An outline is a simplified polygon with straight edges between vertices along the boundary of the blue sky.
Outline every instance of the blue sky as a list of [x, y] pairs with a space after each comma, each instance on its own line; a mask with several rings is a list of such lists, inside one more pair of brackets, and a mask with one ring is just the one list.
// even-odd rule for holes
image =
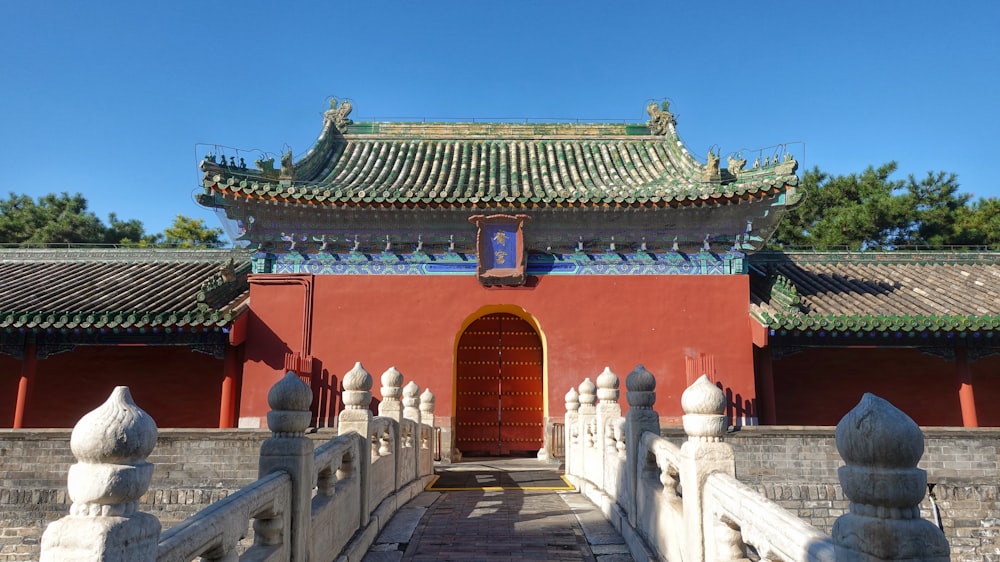
[[681, 138], [702, 162], [711, 146], [727, 153], [788, 143], [803, 165], [842, 175], [896, 159], [900, 178], [939, 170], [957, 173], [963, 190], [978, 197], [1000, 196], [996, 173], [1000, 134], [1000, 2], [990, 0], [949, 3], [923, 1], [751, 2], [547, 2], [405, 1], [266, 3], [171, 2], [6, 2], [4, 8], [5, 31], [0, 39], [0, 191], [40, 195], [52, 192], [81, 192], [102, 220], [112, 211], [122, 219], [139, 218], [149, 232], [161, 232], [178, 213], [219, 222], [192, 200], [201, 183], [196, 164], [210, 143], [279, 154], [287, 144], [298, 158], [318, 137], [329, 96], [352, 99], [355, 121], [434, 119], [644, 119], [647, 100], [670, 98]]

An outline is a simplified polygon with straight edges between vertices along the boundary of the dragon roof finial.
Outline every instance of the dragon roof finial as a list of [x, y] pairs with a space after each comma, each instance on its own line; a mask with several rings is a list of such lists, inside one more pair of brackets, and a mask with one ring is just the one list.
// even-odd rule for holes
[[341, 133], [346, 132], [347, 127], [354, 122], [347, 117], [351, 112], [353, 107], [349, 99], [341, 102], [336, 98], [330, 98], [330, 109], [327, 110], [324, 115], [326, 121], [332, 123], [335, 128]]

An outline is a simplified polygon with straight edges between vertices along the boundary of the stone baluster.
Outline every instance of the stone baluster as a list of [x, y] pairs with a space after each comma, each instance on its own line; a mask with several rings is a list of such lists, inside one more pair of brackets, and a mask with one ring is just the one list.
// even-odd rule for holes
[[398, 489], [401, 483], [408, 480], [412, 475], [401, 465], [399, 453], [401, 449], [411, 438], [403, 424], [403, 406], [401, 401], [403, 381], [403, 375], [393, 366], [386, 370], [381, 377], [382, 386], [381, 391], [382, 399], [378, 407], [379, 416], [393, 420], [395, 427], [395, 440], [391, 439], [392, 429], [388, 430], [381, 436], [377, 451], [380, 456], [395, 455], [393, 461], [396, 465], [396, 480], [394, 489]]
[[411, 420], [419, 424], [421, 420], [421, 416], [419, 407], [420, 403], [420, 390], [418, 385], [411, 381], [404, 387], [402, 392], [403, 396], [402, 402], [403, 406], [403, 418]]
[[577, 442], [579, 434], [579, 395], [577, 390], [571, 387], [565, 396], [566, 415], [564, 422], [564, 457], [565, 471], [572, 476], [580, 476], [579, 467], [579, 451]]
[[402, 406], [400, 400], [402, 393], [402, 388], [403, 376], [395, 367], [391, 367], [382, 374], [381, 379], [382, 385], [381, 389], [382, 400], [378, 406], [379, 416], [388, 417], [394, 420], [398, 423], [402, 418]]
[[370, 519], [368, 478], [372, 455], [371, 428], [372, 415], [369, 408], [372, 397], [371, 390], [373, 382], [371, 375], [366, 371], [360, 362], [356, 362], [353, 368], [343, 376], [343, 384], [342, 401], [345, 409], [339, 414], [339, 434], [343, 435], [350, 432], [356, 433], [361, 441], [360, 457], [358, 464], [359, 476], [361, 491], [361, 524], [366, 525]]
[[596, 424], [596, 386], [589, 377], [585, 379], [578, 387], [580, 406], [578, 410], [578, 423], [580, 430], [577, 452], [580, 463], [578, 467], [580, 476], [586, 478], [589, 472], [588, 465], [589, 449], [593, 446], [595, 439], [593, 431]]
[[850, 501], [850, 510], [835, 521], [832, 532], [837, 560], [846, 562], [880, 560], [948, 561], [950, 557], [948, 541], [936, 525], [920, 517], [919, 505], [927, 491], [926, 472], [916, 467], [924, 451], [924, 436], [915, 422], [888, 402], [867, 392], [856, 407], [846, 414], [836, 427], [835, 435], [837, 448], [845, 463], [839, 470], [839, 477], [843, 491]]
[[161, 526], [155, 516], [137, 511], [139, 500], [149, 487], [154, 467], [146, 460], [156, 445], [157, 428], [153, 419], [133, 402], [128, 387], [115, 387], [105, 404], [81, 418], [72, 431], [70, 447], [78, 462], [70, 467], [68, 475], [68, 492], [71, 502], [70, 515], [50, 524], [42, 535], [40, 561], [55, 562], [64, 560], [106, 562], [152, 561], [156, 559], [157, 544]]
[[625, 433], [626, 437], [626, 476], [627, 488], [624, 496], [627, 500], [626, 510], [628, 514], [629, 524], [634, 528], [638, 526], [636, 493], [637, 485], [646, 460], [644, 452], [640, 451], [642, 434], [648, 431], [660, 435], [659, 415], [653, 410], [656, 382], [654, 376], [640, 364], [626, 377], [627, 399], [630, 407], [626, 415]]
[[705, 482], [710, 473], [721, 472], [735, 477], [735, 455], [730, 445], [722, 441], [728, 425], [725, 415], [726, 400], [722, 390], [712, 383], [706, 375], [702, 375], [682, 393], [681, 402], [684, 413], [682, 420], [687, 439], [681, 446], [680, 461], [680, 481], [683, 492], [683, 510], [686, 529], [685, 560], [700, 561], [713, 558], [716, 548], [728, 550], [734, 545], [706, 544], [706, 539], [717, 539], [712, 530], [715, 523], [712, 514], [705, 509], [703, 500]]
[[420, 477], [421, 457], [427, 454], [422, 445], [422, 429], [420, 421], [419, 399], [419, 386], [411, 381], [403, 389], [403, 410], [402, 414], [404, 419], [414, 423], [403, 433], [401, 424], [401, 436], [405, 439], [402, 445], [414, 448], [414, 471], [411, 477]]
[[344, 409], [339, 416], [339, 433], [343, 434], [350, 431], [355, 431], [367, 440], [369, 435], [369, 427], [372, 417], [369, 407], [372, 398], [371, 389], [373, 381], [371, 376], [364, 368], [361, 363], [357, 362], [352, 369], [343, 376], [343, 389], [342, 398]]
[[[290, 544], [291, 561], [307, 561], [310, 552], [311, 512], [314, 448], [312, 440], [304, 435], [311, 421], [312, 390], [292, 371], [288, 371], [270, 390], [267, 398], [270, 410], [267, 414], [267, 423], [272, 435], [261, 444], [258, 475], [262, 477], [277, 471], [284, 471], [291, 477], [292, 485], [290, 527], [291, 531]], [[272, 522], [262, 519], [255, 521], [255, 530], [259, 527], [262, 531], [271, 526]]]
[[421, 395], [419, 404], [421, 428], [421, 442], [422, 456], [426, 453], [430, 459], [427, 463], [421, 463], [421, 476], [429, 474], [433, 471], [433, 461], [436, 455], [441, 453], [437, 450], [441, 445], [438, 443], [435, 428], [434, 430], [435, 420], [434, 410], [436, 400], [434, 395], [429, 389], [425, 389]]
[[435, 423], [434, 412], [436, 399], [433, 393], [428, 389], [427, 389], [421, 394], [419, 407], [421, 414], [421, 423], [433, 427]]
[[596, 427], [597, 447], [600, 457], [596, 482], [603, 487], [605, 483], [605, 462], [608, 449], [609, 436], [607, 432], [607, 421], [621, 416], [621, 408], [618, 402], [619, 396], [619, 377], [611, 371], [609, 367], [605, 368], [597, 378], [597, 395], [598, 401], [596, 416]]
[[[604, 370], [598, 377], [597, 382], [598, 389], [597, 396], [599, 402], [597, 406], [597, 414], [599, 422], [599, 426], [603, 428], [604, 422], [610, 419], [616, 418], [621, 416], [621, 407], [619, 403], [619, 377], [606, 366]], [[602, 447], [606, 447], [604, 436], [604, 429], [600, 430]]]

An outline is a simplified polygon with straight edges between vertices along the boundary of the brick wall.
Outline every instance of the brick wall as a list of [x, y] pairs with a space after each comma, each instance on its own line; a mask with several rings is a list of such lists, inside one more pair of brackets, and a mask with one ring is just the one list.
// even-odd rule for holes
[[[934, 484], [934, 493], [941, 520], [951, 547], [953, 561], [1000, 562], [1000, 429], [922, 428], [925, 435], [925, 453], [919, 466], [928, 472], [928, 483]], [[744, 427], [725, 438], [735, 449], [737, 478], [828, 534], [837, 518], [847, 510], [849, 504], [840, 487], [836, 469], [843, 464], [837, 451], [832, 427], [759, 427]], [[679, 444], [685, 438], [680, 428], [664, 428], [664, 436]], [[934, 522], [933, 506], [929, 497], [920, 504], [923, 517]]]

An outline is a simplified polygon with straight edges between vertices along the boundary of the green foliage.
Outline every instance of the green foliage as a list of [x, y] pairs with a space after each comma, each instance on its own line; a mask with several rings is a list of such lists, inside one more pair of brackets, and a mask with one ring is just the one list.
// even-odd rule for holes
[[172, 225], [163, 231], [164, 239], [168, 245], [186, 248], [200, 247], [213, 248], [223, 246], [222, 236], [223, 232], [221, 228], [207, 228], [202, 219], [194, 219], [181, 215], [177, 215]]
[[875, 168], [870, 166], [862, 173], [843, 176], [831, 176], [815, 168], [804, 173], [799, 188], [805, 195], [805, 199], [785, 216], [768, 245], [773, 248], [851, 249], [891, 249], [915, 246], [984, 245], [1000, 243], [999, 205], [996, 199], [986, 199], [970, 204], [971, 195], [962, 193], [955, 174], [929, 172], [921, 181], [911, 175], [905, 180], [894, 180], [889, 177], [898, 169], [894, 161]]
[[[906, 244], [938, 246], [960, 244], [961, 237], [957, 225], [959, 214], [964, 211], [972, 195], [960, 193], [956, 174], [935, 173], [928, 172], [927, 176], [919, 182], [911, 175], [906, 182], [906, 193], [899, 197], [904, 204], [909, 220], [908, 228], [900, 242]], [[979, 242], [969, 241], [974, 244]]]
[[37, 202], [27, 195], [18, 195], [11, 193], [8, 199], [0, 202], [0, 241], [7, 243], [84, 243], [102, 240], [104, 227], [99, 218], [91, 212], [87, 211], [87, 201], [79, 194], [50, 194], [40, 197]]
[[136, 219], [131, 219], [127, 221], [122, 221], [118, 219], [115, 213], [109, 213], [109, 226], [106, 228], [103, 242], [106, 244], [114, 244], [143, 247], [155, 245], [162, 239], [162, 235], [147, 235], [141, 222]]
[[185, 247], [219, 247], [225, 245], [222, 239], [223, 231], [218, 228], [207, 228], [201, 219], [194, 219], [179, 215], [175, 218], [173, 225], [160, 234], [147, 234], [141, 221], [135, 219], [120, 220], [115, 213], [109, 214], [107, 226], [92, 212], [88, 210], [88, 203], [81, 194], [64, 194], [50, 194], [39, 197], [37, 201], [27, 195], [10, 193], [8, 198], [0, 201], [0, 244], [27, 245], [60, 244], [99, 244], [147, 247], [166, 245]]
[[1000, 199], [994, 198], [981, 198], [960, 211], [956, 223], [956, 229], [958, 233], [958, 243], [987, 245], [991, 248], [1000, 249]]

